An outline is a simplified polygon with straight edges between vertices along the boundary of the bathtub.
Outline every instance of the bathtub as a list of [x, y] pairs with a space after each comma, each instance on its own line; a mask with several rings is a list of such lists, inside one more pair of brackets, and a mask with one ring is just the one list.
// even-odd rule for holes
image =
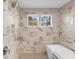
[[75, 59], [75, 53], [72, 51], [60, 45], [47, 45], [47, 49], [48, 59]]

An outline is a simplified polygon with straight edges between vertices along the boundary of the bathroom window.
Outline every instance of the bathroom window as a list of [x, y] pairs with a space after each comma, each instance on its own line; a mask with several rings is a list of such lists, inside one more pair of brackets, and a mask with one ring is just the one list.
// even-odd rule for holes
[[51, 27], [52, 25], [52, 16], [50, 15], [42, 15], [30, 14], [32, 15], [27, 15], [27, 26], [30, 27]]

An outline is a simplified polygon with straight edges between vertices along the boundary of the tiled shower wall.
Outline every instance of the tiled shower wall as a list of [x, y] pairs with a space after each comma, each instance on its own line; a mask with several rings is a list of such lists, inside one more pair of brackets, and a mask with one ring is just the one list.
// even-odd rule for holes
[[17, 55], [16, 49], [17, 45], [16, 36], [17, 38], [18, 30], [18, 14], [16, 9], [13, 5], [13, 2], [10, 0], [4, 0], [4, 2], [3, 6], [4, 4], [3, 8], [4, 6], [3, 12], [4, 10], [3, 15], [4, 13], [3, 18], [4, 16], [3, 23], [3, 49], [6, 45], [8, 48], [8, 52], [2, 57], [5, 59], [16, 59]]
[[[28, 9], [21, 9], [20, 7], [19, 12], [19, 18], [20, 16], [19, 23], [19, 34], [17, 38], [18, 42], [19, 42], [18, 45], [18, 49], [19, 59], [26, 59], [24, 58], [33, 59], [37, 59], [35, 58], [41, 59], [39, 58], [43, 59], [47, 59], [47, 56], [46, 45], [51, 44], [59, 43], [59, 37], [60, 23], [60, 14], [58, 9], [53, 9], [49, 8], [51, 9], [45, 9], [47, 8], [43, 9], [38, 8], [36, 9], [37, 8], [32, 9], [34, 8], [30, 9], [32, 8]], [[47, 14], [52, 15], [52, 16], [53, 21], [52, 19], [53, 26], [51, 27], [28, 27], [27, 24], [27, 15], [30, 14]], [[28, 57], [31, 56], [33, 57]]]
[[[19, 37], [17, 38], [22, 38], [17, 40], [19, 40], [19, 44], [18, 49], [19, 47], [19, 53], [24, 53], [22, 52], [27, 53], [40, 53], [45, 54], [46, 52], [46, 45], [56, 43], [58, 43], [59, 37], [59, 32], [60, 26], [59, 25], [60, 21], [60, 17], [59, 10], [55, 9], [50, 9], [52, 8], [48, 9], [42, 9], [36, 8], [38, 9], [20, 9], [19, 14], [20, 12], [20, 20], [19, 18], [20, 24], [19, 23], [20, 28]], [[52, 19], [53, 26], [51, 27], [28, 27], [27, 24], [27, 15], [29, 14], [48, 14], [52, 15], [53, 21]]]
[[61, 13], [61, 19], [60, 22], [61, 20], [60, 29], [60, 44], [61, 44], [68, 48], [72, 50], [75, 50], [75, 2], [73, 1], [64, 6], [60, 9]]

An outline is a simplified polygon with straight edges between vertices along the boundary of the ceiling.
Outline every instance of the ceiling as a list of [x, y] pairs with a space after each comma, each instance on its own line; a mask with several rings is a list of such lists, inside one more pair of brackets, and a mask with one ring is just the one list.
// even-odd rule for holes
[[19, 6], [22, 8], [59, 8], [63, 6], [72, 0], [19, 0], [18, 3], [19, 1]]

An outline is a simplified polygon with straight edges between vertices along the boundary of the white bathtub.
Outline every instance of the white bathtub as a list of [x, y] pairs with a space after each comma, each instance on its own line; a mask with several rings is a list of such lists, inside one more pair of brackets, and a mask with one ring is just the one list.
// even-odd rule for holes
[[60, 45], [47, 45], [47, 49], [48, 59], [75, 59], [75, 53], [72, 51]]

